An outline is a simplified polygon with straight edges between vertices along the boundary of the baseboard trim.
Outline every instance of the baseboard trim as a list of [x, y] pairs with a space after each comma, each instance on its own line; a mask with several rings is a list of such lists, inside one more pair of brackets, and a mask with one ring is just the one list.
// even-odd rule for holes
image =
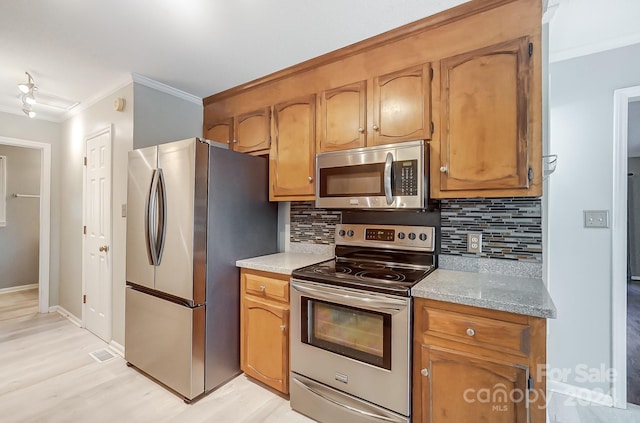
[[113, 340], [109, 343], [109, 346], [113, 351], [119, 355], [119, 356], [124, 357], [124, 346], [120, 344]]
[[613, 407], [614, 403], [613, 398], [611, 395], [580, 387], [561, 382], [555, 381], [547, 380], [547, 385], [548, 391], [554, 392], [581, 400], [608, 407]]
[[39, 285], [37, 283], [35, 284], [22, 285], [18, 286], [5, 288], [0, 289], [0, 294], [15, 292], [26, 290], [35, 289], [37, 289]]
[[68, 319], [74, 324], [79, 327], [82, 327], [82, 321], [76, 316], [71, 313], [63, 307], [58, 305], [49, 308], [49, 312], [56, 312]]

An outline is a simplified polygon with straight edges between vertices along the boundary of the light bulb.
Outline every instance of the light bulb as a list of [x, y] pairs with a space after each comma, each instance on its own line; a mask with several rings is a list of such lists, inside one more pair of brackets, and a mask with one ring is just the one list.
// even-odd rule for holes
[[29, 93], [25, 95], [24, 101], [29, 104], [31, 105], [36, 104], [36, 100], [33, 94], [34, 93]]
[[36, 113], [32, 111], [29, 111], [28, 116], [30, 118], [34, 118], [36, 115]]
[[27, 93], [30, 91], [33, 85], [34, 84], [18, 84], [18, 87], [20, 91], [26, 94]]

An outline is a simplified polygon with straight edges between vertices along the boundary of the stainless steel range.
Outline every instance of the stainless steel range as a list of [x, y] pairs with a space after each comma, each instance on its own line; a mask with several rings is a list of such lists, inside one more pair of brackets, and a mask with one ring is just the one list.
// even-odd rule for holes
[[336, 258], [293, 271], [291, 286], [291, 371], [290, 400], [293, 409], [320, 422], [410, 422], [411, 325], [412, 307], [410, 288], [436, 269], [434, 227], [381, 225], [343, 224], [336, 227]]

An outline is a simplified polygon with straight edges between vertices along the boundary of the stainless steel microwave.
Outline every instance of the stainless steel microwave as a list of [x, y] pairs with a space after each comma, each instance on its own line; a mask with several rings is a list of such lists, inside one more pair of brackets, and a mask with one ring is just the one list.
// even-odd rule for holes
[[316, 207], [345, 209], [352, 208], [379, 209], [424, 209], [428, 202], [428, 151], [423, 140], [321, 153], [316, 155]]

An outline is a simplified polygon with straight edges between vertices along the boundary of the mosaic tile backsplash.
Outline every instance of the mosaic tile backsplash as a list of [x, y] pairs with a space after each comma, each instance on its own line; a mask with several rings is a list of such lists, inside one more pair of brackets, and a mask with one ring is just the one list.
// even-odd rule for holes
[[337, 210], [315, 209], [313, 200], [303, 202], [291, 202], [290, 215], [290, 242], [298, 242], [320, 244], [331, 244], [335, 243], [335, 225], [341, 222], [341, 212]]
[[[509, 198], [487, 199], [470, 199], [442, 200], [440, 204], [441, 228], [441, 254], [481, 258], [497, 258], [542, 263], [542, 241], [541, 200], [537, 198]], [[314, 208], [314, 202], [291, 202], [290, 221], [290, 242], [329, 244], [334, 243], [335, 225], [341, 222], [342, 216], [340, 211]], [[479, 254], [466, 253], [466, 236], [467, 232], [481, 232], [483, 237], [483, 252]]]
[[[467, 199], [441, 200], [441, 253], [453, 255], [473, 257], [507, 259], [542, 263], [542, 237], [541, 200], [537, 198], [510, 198], [488, 199]], [[474, 254], [466, 252], [467, 232], [482, 232], [482, 253]]]

